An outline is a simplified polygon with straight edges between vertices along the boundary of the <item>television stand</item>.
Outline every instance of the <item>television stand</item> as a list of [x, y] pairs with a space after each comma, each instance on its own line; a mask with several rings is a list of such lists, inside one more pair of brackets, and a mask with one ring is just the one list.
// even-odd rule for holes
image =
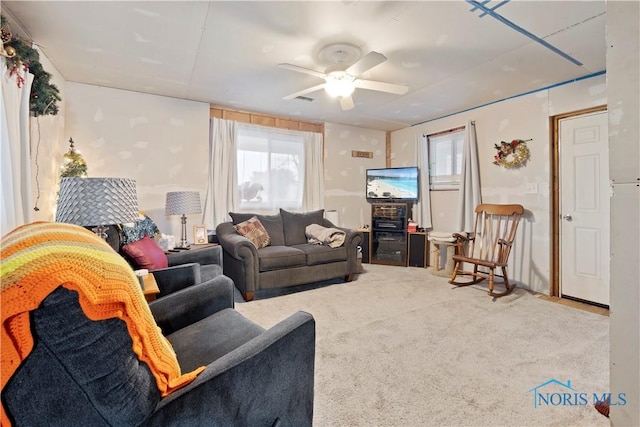
[[412, 203], [401, 203], [372, 203], [371, 240], [371, 251], [370, 255], [372, 264], [381, 264], [403, 266], [407, 266], [408, 243], [407, 236], [407, 227], [408, 215], [411, 211], [412, 207]]

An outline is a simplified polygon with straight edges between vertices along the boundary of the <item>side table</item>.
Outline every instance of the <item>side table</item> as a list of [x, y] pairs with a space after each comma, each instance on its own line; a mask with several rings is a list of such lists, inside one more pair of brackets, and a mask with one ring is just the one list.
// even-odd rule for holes
[[[452, 275], [455, 263], [452, 258], [456, 250], [456, 242], [451, 242], [436, 240], [431, 240], [431, 242], [435, 247], [434, 251], [435, 253], [435, 262], [433, 274], [440, 276], [449, 277]], [[443, 267], [442, 253], [446, 255]]]
[[[428, 234], [428, 240], [434, 245], [435, 259], [433, 274], [440, 276], [449, 277], [452, 275], [455, 264], [452, 258], [456, 251], [457, 244], [456, 240], [453, 236], [454, 232], [435, 232], [433, 231]], [[444, 254], [445, 259], [441, 260]], [[462, 234], [465, 232], [457, 232]]]
[[164, 250], [165, 255], [169, 256], [174, 254], [187, 253], [192, 251], [210, 247], [218, 246], [218, 244], [216, 243], [206, 243], [204, 244], [190, 244], [188, 248], [189, 249], [182, 249]]

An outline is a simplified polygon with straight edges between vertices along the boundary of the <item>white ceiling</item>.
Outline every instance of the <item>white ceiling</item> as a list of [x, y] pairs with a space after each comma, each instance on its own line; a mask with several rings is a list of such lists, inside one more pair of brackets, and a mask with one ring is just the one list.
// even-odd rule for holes
[[[2, 1], [3, 14], [28, 38], [36, 42], [66, 80], [211, 103], [219, 106], [314, 121], [324, 121], [390, 131], [605, 70], [605, 1], [408, 1], [297, 1], [277, 2], [255, 1]], [[355, 109], [342, 111], [338, 102], [321, 90], [305, 95], [314, 101], [282, 100], [287, 95], [323, 82], [320, 78], [277, 67], [278, 63], [290, 63], [323, 72], [329, 64], [319, 62], [318, 53], [324, 45], [340, 42], [354, 43], [365, 53], [375, 50], [389, 59], [365, 73], [364, 78], [409, 86], [408, 94], [396, 95], [359, 89], [354, 93]], [[573, 62], [522, 33], [527, 32], [569, 56]], [[474, 8], [474, 4], [500, 15], [495, 17]]]

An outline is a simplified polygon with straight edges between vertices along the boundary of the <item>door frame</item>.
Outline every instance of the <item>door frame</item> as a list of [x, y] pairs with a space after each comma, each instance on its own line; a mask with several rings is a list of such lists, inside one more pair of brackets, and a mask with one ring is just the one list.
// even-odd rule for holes
[[552, 196], [550, 210], [551, 238], [551, 270], [549, 296], [560, 297], [560, 213], [560, 175], [559, 128], [560, 120], [592, 113], [603, 112], [607, 112], [607, 105], [599, 105], [601, 106], [592, 107], [552, 116], [550, 116], [550, 141], [551, 139], [550, 160], [551, 166], [550, 170], [551, 192]]

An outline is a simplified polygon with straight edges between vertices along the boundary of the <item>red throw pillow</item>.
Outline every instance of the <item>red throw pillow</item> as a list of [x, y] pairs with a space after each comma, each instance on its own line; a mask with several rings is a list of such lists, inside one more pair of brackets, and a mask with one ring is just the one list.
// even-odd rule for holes
[[122, 247], [122, 251], [134, 261], [140, 269], [146, 269], [153, 270], [168, 267], [168, 260], [162, 249], [158, 246], [156, 242], [149, 237], [145, 235], [142, 239], [128, 244]]

